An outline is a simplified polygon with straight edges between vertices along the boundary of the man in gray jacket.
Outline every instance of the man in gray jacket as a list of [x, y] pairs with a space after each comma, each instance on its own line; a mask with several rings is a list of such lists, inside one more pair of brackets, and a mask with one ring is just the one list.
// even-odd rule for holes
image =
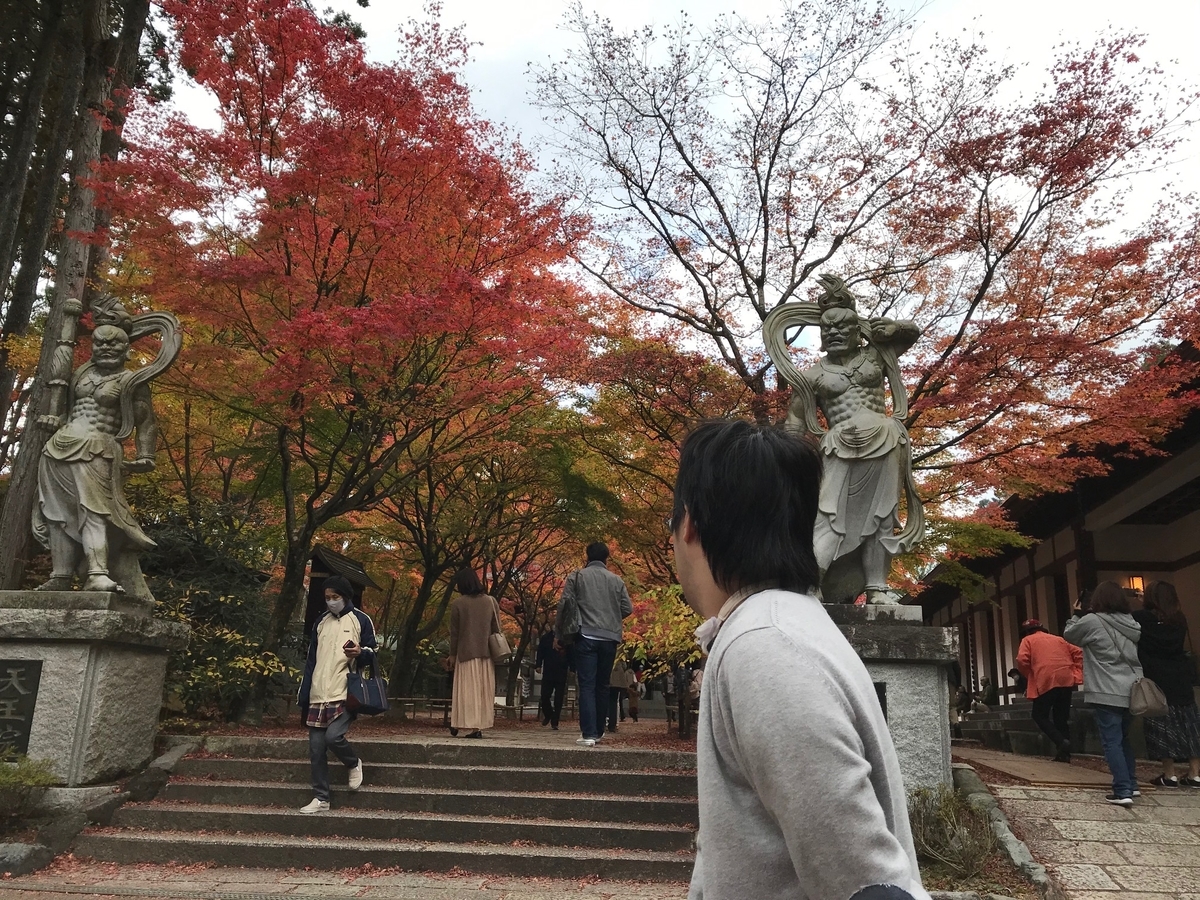
[[622, 620], [632, 613], [632, 604], [623, 579], [606, 568], [610, 550], [605, 543], [595, 542], [586, 547], [587, 565], [568, 576], [558, 608], [555, 629], [556, 637], [561, 645], [573, 645], [578, 687], [579, 722], [582, 736], [577, 743], [591, 748], [602, 737], [606, 723], [611, 673], [623, 632]]
[[688, 604], [707, 620], [696, 635], [709, 654], [700, 699], [697, 752], [700, 823], [697, 854], [689, 895], [692, 900], [929, 900], [920, 878], [897, 756], [871, 679], [858, 656], [813, 594], [820, 575], [813, 548], [813, 529], [818, 507], [821, 461], [816, 447], [780, 430], [740, 422], [712, 421], [695, 428], [682, 445], [671, 528], [677, 574]]

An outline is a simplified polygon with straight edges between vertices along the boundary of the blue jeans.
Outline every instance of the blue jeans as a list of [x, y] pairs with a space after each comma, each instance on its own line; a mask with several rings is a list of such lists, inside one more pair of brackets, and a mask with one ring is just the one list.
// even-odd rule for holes
[[1128, 733], [1132, 719], [1129, 709], [1099, 704], [1091, 704], [1094, 714], [1107, 764], [1113, 776], [1113, 793], [1120, 798], [1129, 798], [1137, 787], [1136, 776], [1136, 764]]
[[325, 729], [309, 727], [310, 759], [313, 791], [316, 798], [325, 801], [330, 799], [330, 780], [327, 752], [331, 751], [348, 769], [354, 769], [359, 763], [359, 759], [345, 736], [354, 718], [348, 711], [338, 716]]
[[578, 700], [580, 729], [583, 737], [597, 739], [604, 735], [609, 699], [609, 683], [618, 645], [616, 641], [595, 640], [580, 636], [574, 646], [574, 655], [578, 684]]

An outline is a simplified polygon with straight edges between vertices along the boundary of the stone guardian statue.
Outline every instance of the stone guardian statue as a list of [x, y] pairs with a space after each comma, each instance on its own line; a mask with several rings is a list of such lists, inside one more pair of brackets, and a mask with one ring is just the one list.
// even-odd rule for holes
[[[83, 580], [82, 590], [126, 593], [135, 599], [153, 601], [140, 568], [139, 553], [155, 545], [135, 519], [123, 493], [125, 474], [153, 470], [157, 439], [157, 427], [148, 383], [171, 365], [181, 348], [181, 329], [174, 315], [157, 311], [131, 317], [117, 300], [105, 296], [93, 305], [92, 357], [71, 375], [67, 389], [65, 417], [56, 410], [44, 420], [57, 429], [43, 449], [38, 471], [38, 496], [33, 513], [33, 534], [52, 553], [52, 576], [39, 590], [71, 590], [76, 574]], [[161, 336], [161, 346], [155, 358], [139, 368], [126, 368], [134, 341], [155, 332]], [[122, 441], [134, 435], [135, 457], [126, 461]]]
[[[914, 344], [921, 333], [914, 323], [883, 318], [859, 319], [855, 298], [840, 278], [824, 274], [818, 280], [824, 289], [816, 303], [792, 302], [776, 307], [763, 323], [764, 341], [776, 369], [793, 390], [785, 427], [819, 436], [825, 464], [814, 536], [816, 558], [823, 574], [821, 588], [825, 602], [853, 602], [864, 590], [868, 604], [896, 604], [899, 597], [887, 587], [892, 556], [909, 550], [924, 536], [924, 513], [914, 482], [909, 439], [902, 421], [907, 414], [907, 399], [896, 358]], [[823, 358], [802, 372], [794, 365], [786, 337], [788, 328], [819, 325]], [[900, 528], [899, 507], [903, 492], [907, 519]], [[886, 393], [891, 393], [892, 413], [887, 412]]]

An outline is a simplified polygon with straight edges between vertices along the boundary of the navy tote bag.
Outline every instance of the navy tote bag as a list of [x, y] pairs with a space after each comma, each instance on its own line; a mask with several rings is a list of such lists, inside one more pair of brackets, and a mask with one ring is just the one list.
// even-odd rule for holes
[[388, 689], [386, 678], [376, 672], [374, 663], [358, 669], [351, 669], [348, 675], [346, 708], [356, 714], [372, 716], [381, 714], [389, 710], [387, 695]]

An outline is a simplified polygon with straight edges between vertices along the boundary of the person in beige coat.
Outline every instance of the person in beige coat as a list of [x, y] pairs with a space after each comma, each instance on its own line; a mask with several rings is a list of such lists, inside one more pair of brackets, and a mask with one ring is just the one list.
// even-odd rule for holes
[[453, 671], [453, 681], [450, 734], [456, 737], [461, 729], [469, 729], [468, 738], [482, 738], [482, 730], [494, 726], [495, 672], [489, 649], [489, 636], [500, 631], [497, 602], [486, 591], [473, 569], [463, 569], [456, 575], [454, 585], [461, 595], [452, 602], [450, 624], [450, 653], [448, 664]]

